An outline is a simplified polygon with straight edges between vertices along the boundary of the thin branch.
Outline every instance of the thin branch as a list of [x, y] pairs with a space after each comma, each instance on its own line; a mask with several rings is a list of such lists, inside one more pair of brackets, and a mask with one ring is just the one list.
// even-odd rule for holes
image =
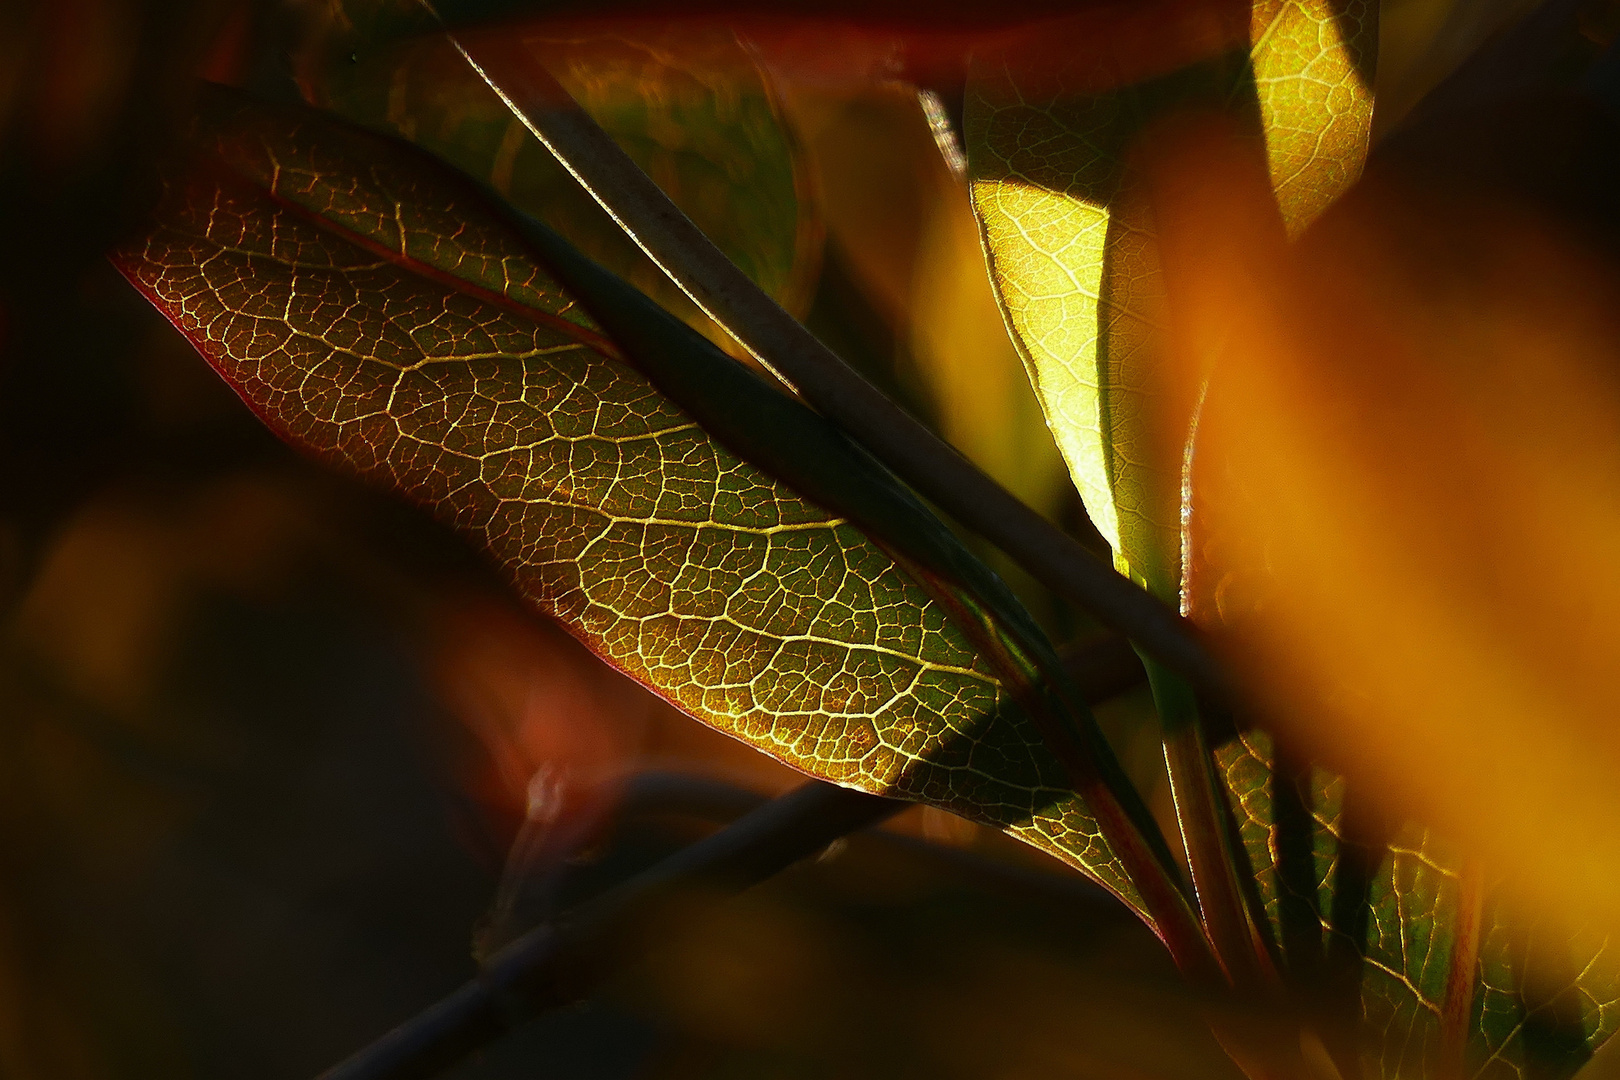
[[1070, 679], [1088, 704], [1094, 706], [1144, 684], [1147, 676], [1139, 655], [1125, 638], [1108, 635], [1096, 639], [1073, 644], [1059, 650], [1059, 658]]
[[[1225, 679], [1194, 628], [1175, 611], [1124, 577], [1027, 506], [875, 388], [756, 286], [694, 225], [523, 47], [519, 37], [489, 34], [470, 44], [450, 35], [451, 42], [477, 74], [668, 277], [747, 350], [916, 489], [964, 525], [998, 546], [1050, 589], [1128, 637], [1205, 693], [1224, 697]], [[429, 0], [419, 0], [435, 16]]]
[[[1236, 867], [1211, 756], [1199, 718], [1193, 713], [1166, 722], [1163, 739], [1166, 772], [1202, 919], [1217, 958], [1233, 986], [1248, 993], [1257, 989], [1261, 982], [1262, 951], [1248, 917], [1235, 872]], [[1161, 709], [1161, 716], [1177, 708]]]
[[592, 984], [643, 944], [633, 929], [672, 894], [695, 885], [741, 890], [777, 873], [847, 834], [876, 824], [910, 804], [813, 781], [746, 814], [729, 827], [687, 847], [609, 892], [573, 919], [532, 931], [491, 956], [476, 979], [321, 1076], [320, 1080], [424, 1080], [508, 1032], [539, 1011], [578, 999]]
[[[494, 901], [474, 936], [474, 955], [482, 960], [532, 927], [555, 917], [574, 856], [582, 847], [603, 844], [621, 820], [650, 813], [686, 815], [726, 823], [763, 804], [765, 796], [716, 780], [655, 770], [638, 774], [587, 799], [584, 806], [557, 821], [543, 821], [530, 814], [513, 842]], [[1061, 656], [1066, 671], [1085, 702], [1094, 706], [1145, 682], [1146, 675], [1139, 656], [1124, 638], [1110, 634], [1063, 649]], [[946, 848], [902, 835], [877, 832], [871, 838], [903, 849], [925, 851], [935, 860], [963, 866], [980, 879], [1016, 873], [1011, 867], [953, 848]], [[1081, 896], [1118, 901], [1084, 876], [1036, 874], [1034, 878]]]
[[[535, 926], [555, 918], [582, 848], [602, 846], [630, 820], [681, 818], [723, 826], [768, 802], [768, 796], [718, 780], [676, 772], [652, 770], [633, 775], [607, 797], [592, 800], [582, 813], [583, 820], [546, 839], [546, 852], [528, 859], [515, 850], [526, 903], [510, 913], [511, 936], [493, 943], [502, 946]], [[1056, 872], [1011, 863], [967, 849], [885, 829], [873, 829], [862, 835], [861, 844], [892, 855], [927, 860], [931, 866], [986, 887], [1004, 887], [1025, 895], [1041, 896], [1086, 910], [1088, 918], [1115, 916], [1132, 919], [1133, 913], [1101, 885], [1071, 868]]]

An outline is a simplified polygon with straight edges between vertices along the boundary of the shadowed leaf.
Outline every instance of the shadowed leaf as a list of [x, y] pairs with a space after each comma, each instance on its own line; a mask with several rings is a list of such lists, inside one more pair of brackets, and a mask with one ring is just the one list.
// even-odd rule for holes
[[[1335, 944], [1348, 944], [1357, 958], [1361, 1024], [1354, 1051], [1365, 1077], [1445, 1076], [1443, 1023], [1453, 956], [1469, 904], [1462, 902], [1463, 864], [1454, 848], [1424, 829], [1409, 825], [1369, 847], [1346, 825], [1344, 779], [1316, 767], [1293, 779], [1273, 772], [1274, 748], [1265, 733], [1249, 732], [1222, 746], [1216, 754], [1268, 919], [1292, 971], [1315, 981], [1331, 977], [1327, 955]], [[1620, 960], [1602, 933], [1534, 921], [1486, 886], [1466, 995], [1464, 1076], [1507, 1080], [1571, 1076], [1620, 1025]], [[1286, 844], [1277, 814], [1280, 795], [1298, 799], [1310, 815], [1309, 894], [1300, 895], [1298, 879], [1278, 856]], [[1287, 908], [1291, 900], [1318, 921], [1314, 934], [1289, 933]], [[1372, 870], [1365, 883], [1351, 883], [1357, 861]], [[1345, 889], [1366, 890], [1346, 905], [1340, 895]]]
[[[1091, 720], [1061, 687], [1036, 682], [1051, 650], [988, 574], [973, 593], [941, 575], [976, 565], [908, 495], [811, 413], [754, 381], [751, 403], [735, 381], [714, 391], [755, 420], [736, 439], [819, 438], [831, 464], [806, 479], [832, 490], [829, 468], [842, 470], [845, 505], [894, 526], [884, 545], [737, 456], [628, 363], [481, 193], [415, 151], [300, 110], [271, 110], [217, 91], [208, 98], [191, 167], [173, 172], [149, 233], [115, 254], [115, 261], [281, 436], [423, 504], [488, 550], [534, 607], [557, 618], [604, 659], [700, 719], [810, 773], [853, 787], [924, 801], [1000, 826], [1082, 868], [1141, 911], [1128, 864], [1099, 831], [1097, 812], [1112, 817], [1112, 836], [1136, 837], [1110, 786], [1059, 762], [1037, 724], [1065, 726], [1084, 746]], [[741, 369], [643, 299], [624, 352], [693, 347], [735, 374]], [[616, 282], [552, 237], [549, 244], [597, 294]], [[663, 369], [655, 356], [648, 371], [671, 386], [692, 375]]]
[[[688, 216], [755, 282], [796, 315], [806, 311], [819, 271], [822, 229], [808, 176], [779, 113], [778, 95], [768, 76], [733, 34], [720, 25], [617, 25], [613, 28], [548, 23], [511, 25], [477, 32], [519, 36], [533, 62], [543, 64]], [[557, 229], [575, 245], [717, 341], [729, 340], [633, 243], [439, 34], [377, 46], [353, 32], [304, 74], [305, 87], [317, 103], [365, 126], [405, 138], [491, 185], [513, 204]]]

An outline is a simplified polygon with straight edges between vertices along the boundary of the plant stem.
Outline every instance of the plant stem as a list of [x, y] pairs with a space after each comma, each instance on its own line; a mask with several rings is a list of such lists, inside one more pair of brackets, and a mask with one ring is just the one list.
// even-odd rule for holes
[[902, 563], [942, 606], [973, 641], [978, 652], [996, 668], [1009, 692], [1021, 705], [1046, 748], [1065, 770], [1070, 788], [1083, 799], [1101, 835], [1135, 888], [1139, 907], [1180, 969], [1192, 984], [1211, 990], [1221, 986], [1222, 972], [1203, 924], [1175, 871], [1172, 856], [1155, 821], [1137, 799], [1138, 814], [1131, 814], [1122, 798], [1137, 795], [1123, 775], [1113, 784], [1099, 766], [1109, 752], [1094, 727], [1077, 724], [1073, 713], [1057, 704], [1029, 678], [1036, 668], [1026, 659], [1015, 658], [1016, 641], [984, 632], [983, 624], [972, 615], [951, 585], [916, 565]]
[[1088, 704], [1094, 706], [1137, 687], [1147, 680], [1139, 655], [1125, 638], [1111, 635], [1097, 639], [1060, 648], [1059, 657], [1067, 674]]
[[476, 979], [324, 1074], [319, 1080], [419, 1080], [430, 1076], [498, 1038], [542, 1009], [573, 1001], [638, 943], [640, 935], [628, 932], [673, 893], [695, 885], [744, 889], [782, 870], [844, 835], [876, 824], [910, 804], [814, 780], [746, 814], [730, 826], [683, 849], [594, 902], [576, 918], [529, 932], [491, 956]]
[[[484, 936], [497, 946], [487, 950], [488, 956], [540, 923], [553, 921], [561, 911], [561, 897], [584, 849], [601, 844], [620, 831], [627, 819], [672, 817], [726, 826], [770, 801], [768, 796], [709, 777], [653, 769], [639, 773], [592, 798], [580, 819], [545, 837], [545, 851], [527, 859], [518, 842], [513, 845], [515, 867], [526, 905], [511, 911], [507, 926], [492, 925]], [[1051, 897], [1068, 906], [1081, 908], [1089, 919], [1128, 919], [1136, 916], [1098, 882], [1067, 867], [1060, 871], [1024, 867], [964, 848], [894, 831], [873, 828], [864, 834], [860, 843], [884, 855], [925, 860], [951, 876]], [[502, 940], [496, 936], [507, 928], [514, 932]]]
[[1150, 659], [1146, 665], [1161, 724], [1166, 769], [1202, 921], [1218, 959], [1232, 985], [1248, 992], [1261, 987], [1261, 954], [1235, 875], [1236, 862], [1214, 766], [1192, 689], [1176, 675]]
[[488, 36], [470, 44], [450, 34], [450, 41], [476, 73], [654, 262], [704, 312], [769, 369], [921, 493], [960, 522], [999, 547], [1047, 587], [1126, 636], [1205, 693], [1225, 697], [1225, 678], [1191, 624], [1041, 517], [860, 376], [742, 273], [671, 201], [523, 47], [517, 36]]
[[1456, 907], [1456, 921], [1440, 1019], [1440, 1080], [1460, 1080], [1467, 1075], [1467, 1054], [1478, 970], [1483, 916], [1484, 872], [1476, 858], [1466, 856], [1460, 869]]

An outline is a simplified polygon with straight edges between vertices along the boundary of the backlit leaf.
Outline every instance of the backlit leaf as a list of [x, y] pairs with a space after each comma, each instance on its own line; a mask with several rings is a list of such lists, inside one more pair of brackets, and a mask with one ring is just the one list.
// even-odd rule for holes
[[1352, 979], [1359, 992], [1360, 1024], [1350, 1051], [1365, 1077], [1445, 1076], [1443, 1019], [1450, 993], [1466, 997], [1464, 1076], [1508, 1080], [1570, 1076], [1620, 1027], [1620, 957], [1603, 933], [1534, 920], [1493, 889], [1482, 888], [1475, 959], [1466, 985], [1448, 985], [1460, 921], [1468, 917], [1469, 904], [1461, 901], [1463, 867], [1455, 849], [1428, 831], [1408, 824], [1386, 839], [1361, 836], [1346, 816], [1346, 781], [1320, 768], [1275, 771], [1271, 739], [1252, 731], [1220, 747], [1217, 757], [1269, 923], [1292, 974], [1313, 981], [1331, 980], [1334, 948], [1348, 946]]
[[1291, 230], [1301, 230], [1359, 175], [1372, 115], [1367, 73], [1377, 31], [1372, 0], [1261, 0], [1247, 13], [1230, 5], [1147, 5], [1138, 24], [1117, 21], [1102, 30], [1083, 18], [1074, 20], [1061, 50], [1052, 30], [975, 59], [969, 82], [966, 128], [973, 196], [1000, 301], [1088, 511], [1126, 569], [1166, 600], [1179, 595], [1181, 465], [1194, 402], [1171, 396], [1159, 366], [1164, 318], [1151, 215], [1126, 163], [1130, 149], [1144, 129], [1161, 116], [1189, 106], [1231, 110], [1263, 132], [1275, 191]]
[[1258, 158], [1237, 140], [1210, 138], [1182, 161], [1188, 182], [1165, 197], [1161, 247], [1176, 296], [1220, 312], [1225, 347], [1213, 369], [1192, 462], [1188, 597], [1194, 617], [1227, 635], [1267, 718], [1297, 752], [1329, 755], [1351, 773], [1350, 785], [1302, 762], [1278, 761], [1256, 735], [1218, 753], [1273, 935], [1296, 985], [1311, 986], [1322, 963], [1335, 971], [1338, 1017], [1362, 1016], [1354, 1042], [1366, 1076], [1569, 1075], [1613, 1031], [1617, 964], [1606, 940], [1614, 928], [1607, 733], [1616, 654], [1611, 628], [1593, 613], [1612, 609], [1607, 557], [1616, 534], [1612, 499], [1617, 427], [1612, 383], [1613, 281], [1539, 222], [1527, 226], [1517, 211], [1471, 204], [1456, 182], [1399, 186], [1389, 168], [1340, 203], [1297, 244], [1286, 244]]
[[[967, 590], [942, 575], [967, 557], [940, 524], [875, 477], [880, 470], [806, 409], [749, 379], [757, 398], [743, 410], [763, 440], [776, 428], [822, 440], [808, 480], [829, 485], [835, 470], [852, 489], [840, 501], [895, 528], [885, 545], [741, 459], [625, 360], [482, 194], [420, 153], [302, 110], [272, 110], [215, 90], [206, 100], [194, 163], [172, 173], [150, 231], [115, 254], [115, 261], [279, 435], [428, 507], [486, 549], [535, 608], [557, 618], [599, 655], [694, 716], [807, 772], [847, 785], [927, 802], [1006, 829], [1085, 870], [1140, 910], [1138, 889], [1095, 816], [1121, 814], [1108, 785], [1087, 787], [1087, 802], [1036, 727], [1055, 710], [1084, 743], [1091, 719], [1056, 686], [1035, 683], [1050, 650], [1002, 589]], [[714, 349], [646, 301], [623, 351], [636, 356], [669, 337], [657, 318], [724, 362]], [[738, 403], [736, 383], [715, 387], [715, 402]]]

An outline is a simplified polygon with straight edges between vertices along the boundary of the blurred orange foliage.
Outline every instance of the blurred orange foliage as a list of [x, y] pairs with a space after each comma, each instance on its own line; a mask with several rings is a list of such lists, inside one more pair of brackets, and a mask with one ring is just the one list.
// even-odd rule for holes
[[1391, 816], [1415, 816], [1463, 842], [1516, 889], [1569, 916], [1620, 920], [1620, 799], [1615, 795], [1620, 658], [1620, 381], [1620, 281], [1563, 228], [1521, 206], [1375, 174], [1290, 250], [1268, 195], [1259, 145], [1221, 122], [1203, 118], [1163, 128], [1144, 158], [1154, 183], [1180, 379], [1206, 392], [1188, 465], [1191, 485], [1189, 606], [1195, 618], [1224, 636], [1235, 664], [1272, 722], [1338, 768], [1378, 789]]

